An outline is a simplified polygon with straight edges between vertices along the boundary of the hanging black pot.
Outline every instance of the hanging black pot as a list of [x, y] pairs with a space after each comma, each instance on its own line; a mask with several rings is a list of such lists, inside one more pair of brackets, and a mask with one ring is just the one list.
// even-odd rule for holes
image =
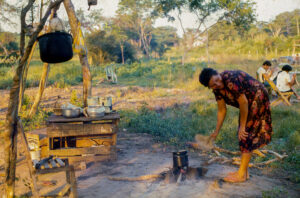
[[51, 32], [53, 33], [48, 33], [41, 36], [37, 38], [39, 42], [40, 53], [40, 57], [43, 62], [50, 63], [58, 63], [65, 62], [69, 60], [73, 57], [73, 53], [72, 46], [73, 40], [72, 35], [64, 32]]

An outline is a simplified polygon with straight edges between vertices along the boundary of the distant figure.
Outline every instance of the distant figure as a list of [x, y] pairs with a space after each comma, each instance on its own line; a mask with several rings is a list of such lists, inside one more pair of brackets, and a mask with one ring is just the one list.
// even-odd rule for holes
[[267, 83], [263, 77], [263, 74], [267, 74], [267, 76], [271, 76], [271, 67], [272, 65], [270, 61], [266, 60], [262, 65], [257, 71], [257, 80], [258, 80], [262, 83], [264, 84], [265, 82]]
[[300, 100], [300, 96], [297, 94], [295, 90], [293, 90], [292, 86], [296, 84], [296, 79], [297, 77], [295, 72], [292, 77], [291, 79], [289, 72], [292, 71], [293, 68], [289, 65], [285, 65], [282, 67], [282, 71], [278, 74], [277, 79], [277, 83], [276, 85], [279, 90], [279, 91], [284, 92], [293, 92], [295, 96], [296, 96], [298, 100]]
[[230, 173], [223, 179], [228, 182], [245, 182], [248, 178], [248, 167], [253, 150], [261, 148], [270, 142], [273, 133], [269, 97], [266, 89], [262, 84], [245, 72], [236, 70], [232, 71], [226, 71], [219, 73], [215, 70], [211, 68], [204, 68], [199, 76], [200, 83], [212, 90], [218, 105], [217, 122], [215, 131], [210, 136], [209, 138], [216, 139], [223, 124], [226, 115], [227, 109], [226, 105], [230, 105], [239, 109], [239, 123], [238, 132], [239, 146], [242, 153], [241, 156], [241, 162], [239, 170], [236, 172]]
[[[273, 81], [274, 78], [275, 80], [275, 77], [277, 77], [272, 75], [272, 71], [271, 67], [272, 65], [271, 61], [268, 60], [267, 59], [257, 71], [257, 80], [263, 84], [267, 89], [269, 95], [271, 95], [272, 90], [271, 87], [268, 82], [264, 79], [263, 74], [264, 74]], [[271, 79], [272, 76], [273, 79]]]

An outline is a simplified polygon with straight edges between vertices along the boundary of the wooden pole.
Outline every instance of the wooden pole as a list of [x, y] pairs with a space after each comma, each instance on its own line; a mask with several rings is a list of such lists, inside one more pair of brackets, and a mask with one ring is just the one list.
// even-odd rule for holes
[[[84, 107], [87, 107], [87, 97], [92, 95], [92, 89], [91, 76], [90, 69], [88, 61], [87, 53], [81, 54], [79, 54], [79, 56], [80, 62], [82, 66], [83, 84], [83, 99]], [[63, 2], [68, 16], [72, 34], [75, 39], [77, 32], [78, 20], [76, 16], [74, 7], [71, 1], [72, 0], [64, 0]]]
[[40, 10], [40, 22], [42, 20], [43, 12], [43, 4], [44, 6], [43, 0], [41, 0], [41, 4], [40, 7], [41, 5]]
[[[20, 86], [20, 82], [22, 79], [22, 72], [24, 68], [30, 54], [33, 46], [39, 33], [40, 33], [43, 28], [46, 21], [50, 14], [52, 8], [64, 0], [58, 0], [50, 4], [43, 18], [38, 26], [36, 30], [32, 35], [28, 43], [23, 55], [22, 55], [15, 74], [10, 92], [10, 96], [6, 118], [7, 131], [5, 134], [5, 151], [4, 149], [5, 157], [5, 193], [4, 197], [10, 198], [14, 198], [14, 192], [15, 176], [16, 166], [17, 144], [17, 133], [18, 111], [19, 94]], [[31, 0], [28, 4], [22, 11], [22, 16], [26, 16], [26, 14], [35, 1]]]
[[[37, 94], [36, 95], [35, 99], [30, 111], [29, 116], [30, 118], [34, 116], [36, 114], [38, 107], [40, 103], [40, 101], [44, 92], [44, 90], [46, 86], [47, 81], [50, 68], [50, 65], [48, 63], [44, 63], [43, 65], [43, 69], [39, 85], [39, 89]], [[56, 12], [59, 8], [59, 6], [57, 7], [52, 9], [51, 15], [50, 16], [50, 20], [51, 20]], [[49, 26], [46, 32], [48, 33], [52, 31], [51, 30], [50, 26]], [[42, 9], [41, 10], [42, 12]]]
[[18, 131], [20, 136], [21, 134], [21, 139], [23, 146], [25, 150], [25, 155], [27, 162], [28, 167], [30, 175], [30, 177], [32, 185], [32, 191], [33, 197], [38, 198], [39, 196], [37, 184], [37, 179], [35, 173], [34, 175], [34, 170], [31, 158], [27, 140], [25, 135], [23, 127], [22, 122], [20, 119], [18, 122]]
[[37, 44], [37, 41], [36, 41], [33, 46], [31, 52], [27, 61], [27, 63], [22, 73], [22, 77], [23, 77], [21, 82], [20, 83], [19, 101], [19, 105], [18, 110], [20, 112], [22, 105], [23, 99], [23, 95], [25, 90], [27, 75], [29, 67], [29, 65], [30, 63], [34, 52]]
[[41, 99], [45, 88], [46, 86], [47, 81], [50, 68], [50, 65], [48, 63], [44, 63], [43, 65], [43, 69], [41, 79], [39, 85], [39, 89], [37, 94], [36, 95], [34, 102], [32, 106], [29, 114], [29, 118], [33, 117], [36, 113]]

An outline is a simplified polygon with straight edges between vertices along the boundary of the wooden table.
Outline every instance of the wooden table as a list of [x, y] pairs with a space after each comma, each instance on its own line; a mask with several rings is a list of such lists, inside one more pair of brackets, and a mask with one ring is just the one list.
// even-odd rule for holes
[[116, 154], [116, 149], [118, 125], [120, 118], [120, 114], [116, 113], [111, 113], [99, 118], [82, 117], [74, 118], [66, 118], [62, 116], [51, 115], [47, 121], [47, 141], [43, 147], [41, 153], [42, 157], [46, 157], [51, 155], [62, 158], [67, 157], [72, 162], [75, 158], [79, 160], [78, 157], [95, 157], [96, 155], [101, 158], [110, 158]]

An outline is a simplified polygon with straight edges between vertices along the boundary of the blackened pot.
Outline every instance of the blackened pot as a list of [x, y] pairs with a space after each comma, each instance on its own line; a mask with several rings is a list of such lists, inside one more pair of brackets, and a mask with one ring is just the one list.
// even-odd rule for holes
[[65, 62], [71, 59], [73, 56], [72, 44], [73, 40], [71, 34], [70, 34], [63, 32], [51, 32], [53, 33], [48, 33], [38, 37], [40, 52], [40, 57], [43, 62], [50, 63], [58, 63]]
[[188, 167], [188, 158], [187, 151], [183, 150], [184, 151], [173, 152], [173, 167], [174, 169], [178, 169], [186, 167]]

